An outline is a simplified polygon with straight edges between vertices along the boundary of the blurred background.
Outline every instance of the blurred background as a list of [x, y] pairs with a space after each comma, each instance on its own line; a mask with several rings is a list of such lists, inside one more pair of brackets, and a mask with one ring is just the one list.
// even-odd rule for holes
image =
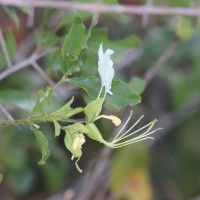
[[[158, 118], [157, 126], [165, 129], [154, 134], [155, 141], [137, 143], [114, 151], [100, 144], [88, 139], [87, 145], [83, 145], [83, 156], [79, 162], [84, 174], [79, 173], [70, 159], [71, 155], [64, 146], [63, 137], [54, 138], [54, 129], [52, 124], [43, 124], [42, 128], [47, 134], [50, 143], [51, 155], [44, 167], [37, 164], [40, 157], [40, 151], [36, 139], [27, 126], [0, 126], [0, 171], [4, 176], [0, 188], [0, 200], [68, 200], [72, 199], [87, 200], [180, 200], [185, 199], [200, 200], [200, 21], [198, 12], [187, 16], [187, 10], [200, 7], [200, 2], [196, 0], [119, 0], [105, 0], [97, 3], [109, 4], [109, 8], [118, 5], [131, 7], [138, 6], [145, 6], [161, 10], [161, 15], [151, 12], [115, 13], [111, 11], [103, 14], [99, 5], [99, 12], [93, 13], [88, 6], [88, 12], [79, 11], [86, 27], [89, 28], [92, 18], [98, 19], [98, 23], [93, 30], [88, 49], [84, 54], [81, 65], [83, 66], [76, 76], [97, 76], [97, 52], [99, 44], [103, 41], [105, 48], [114, 49], [115, 77], [124, 81], [142, 97], [142, 103], [133, 107], [128, 107], [118, 110], [108, 106], [104, 108], [104, 113], [117, 115], [123, 120], [127, 119], [129, 111], [133, 109], [133, 116], [132, 121], [136, 121], [140, 115], [145, 115], [144, 123]], [[61, 61], [60, 47], [73, 22], [74, 11], [70, 9], [34, 8], [21, 6], [17, 7], [8, 6], [0, 2], [0, 119], [19, 119], [28, 116], [33, 108], [37, 91], [41, 89], [45, 89], [47, 85], [54, 85], [61, 76], [59, 65]], [[64, 83], [54, 95], [54, 107], [62, 106], [71, 96], [76, 96], [74, 106], [84, 106], [89, 100], [84, 92]], [[103, 120], [97, 123], [105, 138], [109, 139], [117, 130], [109, 123]], [[182, 15], [171, 11], [176, 8], [184, 9]], [[163, 6], [169, 9], [163, 13], [159, 6]], [[81, 2], [95, 2], [82, 0]]]

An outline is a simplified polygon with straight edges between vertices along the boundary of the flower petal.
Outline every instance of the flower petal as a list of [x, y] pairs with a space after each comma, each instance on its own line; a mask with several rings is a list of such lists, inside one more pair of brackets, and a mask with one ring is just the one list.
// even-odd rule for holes
[[99, 60], [98, 63], [98, 71], [100, 75], [102, 84], [105, 88], [106, 93], [108, 93], [112, 94], [111, 89], [112, 81], [114, 77], [114, 73], [113, 62], [110, 57], [114, 52], [113, 50], [109, 49], [108, 48], [104, 54], [103, 50], [103, 46], [101, 42], [98, 53]]

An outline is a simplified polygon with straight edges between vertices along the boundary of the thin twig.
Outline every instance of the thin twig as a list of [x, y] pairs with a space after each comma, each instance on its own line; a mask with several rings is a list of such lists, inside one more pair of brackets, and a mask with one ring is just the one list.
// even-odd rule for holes
[[155, 77], [160, 69], [164, 64], [167, 61], [171, 58], [176, 50], [177, 45], [178, 41], [178, 39], [176, 39], [172, 41], [168, 47], [158, 59], [149, 69], [144, 76], [144, 78], [148, 84], [154, 77]]
[[33, 28], [35, 15], [35, 10], [36, 9], [32, 8], [28, 16], [27, 23], [27, 27], [31, 28], [32, 26]]
[[[149, 22], [149, 13], [145, 13], [144, 15], [143, 13], [142, 20], [142, 27], [145, 28], [146, 28]], [[147, 0], [146, 6], [149, 7], [147, 6], [152, 6], [153, 4], [153, 0]]]
[[54, 46], [53, 48], [49, 49], [48, 48], [45, 52], [38, 54], [39, 53], [34, 53], [28, 58], [22, 61], [21, 62], [14, 65], [13, 66], [12, 68], [9, 68], [0, 73], [0, 81], [12, 74], [15, 73], [15, 72], [27, 67], [31, 65], [31, 64], [47, 54], [55, 50]]
[[200, 8], [191, 8], [177, 7], [157, 6], [145, 5], [141, 6], [121, 5], [113, 5], [98, 3], [86, 3], [76, 2], [64, 1], [38, 0], [31, 1], [23, 0], [0, 0], [0, 4], [8, 6], [23, 6], [35, 8], [35, 7], [42, 8], [66, 9], [74, 9], [78, 10], [87, 11], [93, 13], [99, 12], [100, 13], [119, 13], [130, 14], [145, 15], [143, 14], [147, 13], [150, 15], [174, 15], [195, 16], [200, 16]]
[[[7, 119], [11, 120], [15, 120], [14, 119], [12, 116], [1, 103], [0, 105], [0, 109], [2, 112], [7, 118]], [[14, 125], [19, 129], [21, 129], [19, 125]]]
[[12, 66], [11, 60], [7, 49], [5, 41], [3, 35], [1, 28], [0, 29], [0, 43], [2, 47], [3, 52], [7, 63], [8, 68], [11, 68]]
[[36, 61], [34, 61], [31, 63], [33, 67], [41, 76], [50, 86], [55, 86], [56, 84], [47, 74], [42, 68]]

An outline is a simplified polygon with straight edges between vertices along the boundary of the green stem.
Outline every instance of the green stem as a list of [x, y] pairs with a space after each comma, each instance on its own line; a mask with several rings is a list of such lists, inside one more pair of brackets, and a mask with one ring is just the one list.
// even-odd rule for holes
[[67, 114], [68, 115], [62, 116], [55, 116], [51, 114], [50, 114], [43, 116], [34, 117], [30, 116], [26, 118], [17, 120], [0, 120], [0, 126], [16, 125], [20, 125], [32, 122], [35, 123], [48, 122], [52, 122], [54, 118], [55, 119], [59, 121], [63, 121], [71, 123], [75, 122], [71, 119], [68, 119], [68, 118], [81, 112], [83, 112], [83, 108], [79, 107], [75, 109], [74, 109]]
[[103, 89], [103, 87], [102, 85], [98, 95], [97, 99], [99, 99]]

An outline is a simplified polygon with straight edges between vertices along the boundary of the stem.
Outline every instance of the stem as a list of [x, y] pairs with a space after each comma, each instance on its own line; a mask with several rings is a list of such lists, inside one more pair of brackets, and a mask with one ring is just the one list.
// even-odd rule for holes
[[97, 99], [99, 99], [103, 89], [103, 87], [102, 85], [98, 95]]
[[55, 119], [58, 121], [62, 121], [70, 123], [74, 123], [78, 121], [79, 122], [84, 120], [80, 119], [82, 120], [78, 120], [68, 119], [68, 118], [83, 111], [83, 110], [84, 109], [79, 107], [69, 112], [68, 116], [63, 116], [65, 117], [59, 116], [55, 116], [51, 114], [45, 115], [46, 116], [30, 117], [30, 116], [26, 118], [17, 120], [0, 120], [0, 126], [16, 125], [20, 125], [32, 122], [35, 123], [48, 122], [52, 122], [54, 118]]

